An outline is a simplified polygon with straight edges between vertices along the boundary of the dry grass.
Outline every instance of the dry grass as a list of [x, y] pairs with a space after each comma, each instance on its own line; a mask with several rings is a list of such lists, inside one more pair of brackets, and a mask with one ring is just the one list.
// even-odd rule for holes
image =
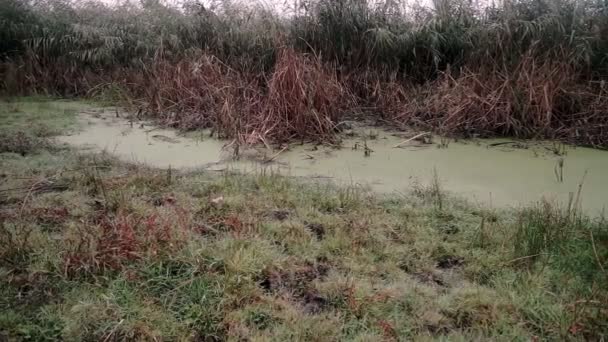
[[332, 69], [323, 65], [318, 58], [299, 54], [290, 49], [283, 49], [280, 53], [274, 70], [268, 83], [268, 98], [265, 105], [265, 111], [264, 124], [261, 132], [276, 131], [271, 137], [286, 140], [297, 138], [312, 138], [318, 140], [332, 138], [336, 124], [346, 109], [350, 109], [353, 103], [348, 92], [338, 80]]
[[77, 6], [53, 6], [54, 0], [33, 5], [15, 0], [8, 0], [0, 13], [0, 71], [2, 92], [17, 94], [56, 94], [66, 96], [92, 96], [138, 106], [165, 124], [185, 129], [212, 128], [220, 135], [234, 139], [240, 143], [281, 142], [291, 139], [331, 140], [333, 128], [345, 114], [366, 113], [368, 118], [406, 125], [423, 126], [445, 134], [462, 135], [472, 134], [551, 138], [598, 147], [607, 147], [606, 116], [608, 102], [603, 78], [607, 72], [608, 30], [606, 5], [596, 1], [508, 1], [488, 8], [457, 0], [437, 0], [433, 9], [405, 10], [400, 1], [385, 1], [375, 6], [361, 0], [315, 1], [295, 11], [289, 20], [260, 5], [240, 9], [224, 1], [211, 9], [188, 1], [180, 11], [170, 6], [107, 6], [94, 3]]
[[514, 71], [488, 70], [484, 67], [472, 69], [467, 68], [457, 72], [446, 72], [437, 80], [418, 87], [402, 86], [394, 82], [377, 84], [374, 88], [377, 104], [393, 120], [399, 124], [421, 126], [435, 130], [443, 134], [454, 135], [511, 136], [529, 138], [543, 137], [597, 147], [604, 147], [608, 141], [606, 134], [607, 119], [598, 112], [608, 110], [608, 100], [603, 85], [591, 82], [584, 84], [578, 83], [579, 75], [565, 64], [558, 62], [537, 63], [533, 58], [529, 57], [522, 61]]
[[146, 73], [146, 83], [150, 84], [139, 97], [151, 115], [158, 117], [161, 123], [186, 130], [212, 127], [220, 137], [237, 139], [241, 143], [253, 144], [268, 140], [277, 141], [286, 141], [297, 138], [321, 140], [332, 138], [334, 126], [346, 108], [352, 106], [348, 95], [331, 70], [314, 57], [297, 53], [285, 47], [279, 54], [277, 61], [266, 82], [261, 76], [252, 76], [236, 71], [209, 54], [192, 60], [187, 60], [174, 64], [163, 62], [155, 63]]

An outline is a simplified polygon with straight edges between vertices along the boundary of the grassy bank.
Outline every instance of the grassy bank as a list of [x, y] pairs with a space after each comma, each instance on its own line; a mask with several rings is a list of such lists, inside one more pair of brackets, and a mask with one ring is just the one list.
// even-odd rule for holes
[[52, 136], [74, 121], [74, 112], [31, 101], [1, 104], [0, 192], [0, 335], [13, 340], [302, 340], [472, 340], [599, 340], [608, 336], [608, 293], [606, 289], [608, 258], [608, 223], [602, 218], [589, 218], [547, 202], [516, 210], [481, 208], [443, 192], [439, 183], [418, 187], [401, 196], [379, 196], [357, 187], [339, 188], [267, 174], [244, 175], [170, 172], [121, 163], [104, 154], [82, 154], [54, 143]]
[[93, 2], [3, 0], [0, 10], [0, 87], [3, 92], [15, 94], [41, 93], [68, 96], [90, 96], [123, 101], [169, 125], [185, 129], [213, 127], [218, 134], [247, 143], [309, 139], [319, 141], [331, 140], [342, 119], [355, 115], [399, 126], [416, 126], [446, 134], [463, 135], [541, 137], [597, 147], [608, 147], [608, 98], [603, 80], [608, 72], [608, 9], [604, 0], [502, 1], [490, 6], [459, 0], [435, 0], [430, 7], [408, 6], [407, 1], [323, 0], [296, 1], [294, 6], [280, 13], [273, 7], [247, 1], [247, 6], [228, 1], [184, 2], [178, 9], [154, 0], [114, 6]]

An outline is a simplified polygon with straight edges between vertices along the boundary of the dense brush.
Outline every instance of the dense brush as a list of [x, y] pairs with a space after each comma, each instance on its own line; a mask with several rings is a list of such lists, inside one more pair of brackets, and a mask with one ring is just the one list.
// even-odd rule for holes
[[0, 71], [2, 92], [16, 94], [42, 93], [72, 96], [113, 96], [131, 103], [141, 103], [164, 124], [186, 129], [210, 127], [223, 136], [252, 143], [268, 139], [280, 141], [296, 138], [327, 140], [343, 113], [367, 112], [402, 126], [425, 126], [445, 134], [509, 135], [552, 138], [599, 147], [608, 147], [607, 119], [608, 103], [602, 78], [608, 73], [608, 7], [601, 0], [506, 1], [498, 5], [480, 6], [459, 0], [434, 0], [431, 7], [412, 7], [401, 1], [315, 0], [300, 2], [287, 14], [260, 5], [238, 6], [221, 0], [208, 7], [188, 1], [178, 9], [156, 1], [108, 6], [100, 3], [72, 4], [58, 0], [30, 4], [21, 0], [2, 0], [0, 15]]

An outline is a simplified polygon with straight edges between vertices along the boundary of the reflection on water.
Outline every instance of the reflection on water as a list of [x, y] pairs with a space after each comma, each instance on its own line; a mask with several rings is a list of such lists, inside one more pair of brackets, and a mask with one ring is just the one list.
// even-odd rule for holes
[[[405, 191], [415, 183], [429, 184], [436, 169], [444, 188], [487, 205], [496, 206], [526, 204], [544, 197], [567, 201], [570, 192], [575, 192], [584, 176], [583, 207], [597, 215], [608, 202], [608, 152], [593, 149], [568, 147], [565, 155], [558, 155], [563, 146], [533, 143], [510, 144], [500, 140], [456, 142], [435, 138], [432, 144], [427, 144], [429, 137], [421, 137], [420, 141], [411, 141], [398, 148], [393, 147], [407, 139], [378, 129], [367, 139], [355, 137], [345, 139], [340, 149], [309, 145], [294, 145], [277, 155], [278, 150], [264, 154], [274, 157], [272, 163], [263, 163], [252, 159], [252, 151], [241, 151], [243, 156], [240, 161], [231, 161], [232, 149], [222, 149], [224, 142], [209, 138], [207, 134], [199, 133], [186, 137], [177, 135], [175, 131], [142, 125], [139, 121], [131, 125], [127, 120], [117, 118], [112, 110], [81, 113], [82, 130], [73, 135], [61, 137], [62, 141], [73, 145], [104, 149], [125, 160], [145, 163], [153, 167], [233, 169], [243, 171], [251, 171], [269, 167], [291, 176], [329, 178], [340, 184], [363, 184], [381, 192]], [[258, 157], [265, 152], [255, 153]]]

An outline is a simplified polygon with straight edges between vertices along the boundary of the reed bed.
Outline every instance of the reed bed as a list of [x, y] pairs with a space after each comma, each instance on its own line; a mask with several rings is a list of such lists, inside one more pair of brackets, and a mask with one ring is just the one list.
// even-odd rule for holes
[[450, 135], [541, 137], [604, 148], [608, 146], [608, 103], [604, 81], [608, 68], [608, 4], [599, 0], [575, 1], [571, 0], [545, 1], [511, 0], [487, 7], [460, 0], [437, 0], [429, 7], [415, 7], [401, 1], [313, 0], [299, 2], [288, 13], [259, 5], [242, 6], [225, 0], [207, 3], [185, 2], [179, 9], [156, 1], [110, 6], [100, 3], [73, 3], [62, 0], [35, 2], [4, 0], [0, 15], [0, 71], [2, 92], [10, 94], [44, 93], [65, 96], [97, 96], [131, 103], [163, 124], [185, 129], [211, 128], [221, 136], [249, 143], [302, 139], [325, 141], [333, 139], [337, 124], [348, 115], [361, 114], [403, 127], [418, 126]]

